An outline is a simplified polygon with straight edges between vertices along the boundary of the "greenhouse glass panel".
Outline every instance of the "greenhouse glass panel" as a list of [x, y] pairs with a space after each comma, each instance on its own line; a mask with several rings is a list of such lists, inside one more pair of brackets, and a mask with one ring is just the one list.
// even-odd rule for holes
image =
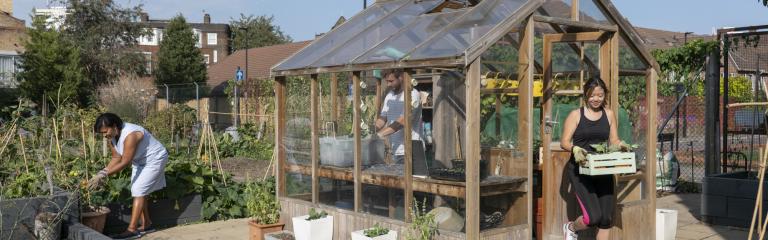
[[354, 63], [365, 63], [391, 61], [397, 61], [414, 48], [434, 34], [441, 30], [466, 11], [456, 11], [458, 12], [440, 13], [436, 13], [422, 16], [413, 24], [409, 26], [404, 30], [392, 37], [388, 39], [354, 60]]
[[598, 6], [593, 0], [588, 0], [584, 1], [580, 1], [579, 5], [580, 11], [580, 16], [579, 20], [581, 21], [597, 23], [604, 24], [614, 24]]
[[538, 15], [561, 18], [570, 19], [571, 7], [571, 0], [548, 0], [543, 3], [543, 5], [536, 11], [536, 15]]
[[285, 70], [302, 68], [307, 67], [312, 63], [316, 61], [321, 57], [325, 55], [336, 46], [344, 43], [351, 39], [359, 33], [374, 24], [400, 7], [412, 1], [402, 0], [404, 1], [388, 1], [376, 4], [363, 11], [362, 13], [356, 15], [343, 24], [329, 32], [306, 47], [288, 59], [277, 66], [274, 70]]
[[431, 38], [431, 40], [412, 52], [405, 58], [411, 60], [449, 57], [461, 55], [470, 45], [482, 37], [494, 27], [507, 18], [512, 17], [515, 13], [519, 13], [518, 9], [528, 1], [522, 0], [486, 0], [472, 9], [458, 20], [454, 22], [443, 32]]
[[342, 44], [338, 44], [331, 52], [312, 64], [312, 67], [317, 67], [343, 65], [349, 63], [353, 58], [358, 56], [410, 24], [420, 15], [432, 9], [443, 1], [432, 0], [428, 1], [421, 1], [417, 3], [408, 3], [383, 19], [348, 41]]

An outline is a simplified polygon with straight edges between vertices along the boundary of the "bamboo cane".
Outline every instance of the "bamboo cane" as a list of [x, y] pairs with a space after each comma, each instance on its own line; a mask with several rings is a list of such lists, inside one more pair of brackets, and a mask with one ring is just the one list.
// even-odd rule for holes
[[[761, 158], [761, 162], [759, 166], [758, 177], [759, 181], [757, 194], [751, 222], [749, 235], [748, 240], [751, 240], [754, 230], [755, 226], [755, 222], [757, 218], [757, 216], [762, 214], [759, 210], [759, 205], [762, 205], [762, 200], [763, 178], [765, 171], [765, 162], [766, 158], [765, 153], [768, 152], [768, 143], [766, 143], [767, 148], [760, 148], [759, 151]], [[757, 223], [760, 224], [760, 222]]]
[[59, 137], [57, 125], [57, 120], [56, 122], [55, 118], [52, 118], [53, 125], [54, 129], [54, 134], [56, 146], [56, 154], [57, 152], [56, 158], [57, 162], [60, 161], [61, 155], [61, 146], [59, 141]]
[[197, 155], [198, 159], [201, 159], [202, 155], [203, 145], [205, 144], [206, 138], [206, 133], [204, 132], [205, 128], [208, 124], [207, 121], [206, 123], [202, 124], [200, 129], [198, 131], [200, 134], [200, 138], [198, 144], [198, 153]]
[[81, 119], [81, 137], [83, 145], [83, 149], [84, 159], [88, 159], [88, 155], [86, 146], [86, 142], [84, 126], [84, 123]]
[[13, 135], [12, 134], [16, 132], [16, 120], [18, 119], [14, 119], [14, 121], [12, 122], [8, 132], [4, 134], [2, 140], [1, 140], [3, 145], [1, 149], [0, 147], [0, 157], [3, 154]]
[[24, 142], [22, 134], [19, 133], [18, 135], [20, 140], [22, 156], [23, 156], [24, 163], [25, 169], [27, 174], [29, 174], [28, 161], [26, 156]]
[[226, 181], [226, 176], [221, 165], [221, 163], [218, 150], [217, 141], [211, 128], [209, 128], [209, 131], [212, 138], [214, 153], [216, 159], [220, 174], [222, 175], [222, 178], [225, 186], [227, 186]]
[[[763, 186], [762, 188], [764, 178], [765, 170], [766, 159], [768, 159], [768, 143], [766, 143], [766, 148], [763, 153], [761, 161], [762, 172], [760, 176], [759, 177], [760, 181], [759, 185], [758, 194], [756, 197], [760, 202], [760, 206], [762, 206], [762, 192]], [[763, 224], [761, 229], [760, 230], [759, 235], [759, 239], [764, 239], [764, 235], [766, 230], [766, 224], [768, 224], [768, 218], [766, 218], [766, 220]], [[762, 216], [762, 209], [761, 207], [758, 211], [758, 216]], [[752, 235], [751, 233], [752, 229], [750, 229], [750, 240]], [[759, 221], [758, 224], [760, 223]]]

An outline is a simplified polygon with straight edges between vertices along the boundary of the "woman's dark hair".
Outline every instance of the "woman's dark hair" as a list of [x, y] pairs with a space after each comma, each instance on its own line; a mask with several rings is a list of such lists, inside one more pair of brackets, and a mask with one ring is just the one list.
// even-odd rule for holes
[[[603, 90], [606, 96], [607, 96], [609, 92], [607, 87], [605, 83], [600, 77], [596, 76], [595, 76], [591, 78], [583, 85], [584, 102], [588, 101], [589, 98], [596, 87], [601, 87]], [[601, 107], [605, 105], [605, 101], [604, 101]]]
[[94, 132], [99, 132], [99, 130], [103, 127], [116, 127], [119, 129], [117, 130], [122, 130], [123, 126], [123, 121], [120, 117], [113, 113], [103, 113], [96, 118], [93, 128], [94, 128]]

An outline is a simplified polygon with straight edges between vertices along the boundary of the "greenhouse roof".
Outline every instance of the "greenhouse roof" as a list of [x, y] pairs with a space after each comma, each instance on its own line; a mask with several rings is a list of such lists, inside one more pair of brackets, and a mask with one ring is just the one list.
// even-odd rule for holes
[[[363, 65], [385, 67], [405, 67], [419, 65], [429, 65], [431, 60], [440, 60], [441, 64], [460, 65], [467, 64], [500, 38], [512, 28], [517, 26], [530, 16], [546, 2], [560, 2], [551, 0], [483, 0], [473, 7], [445, 8], [446, 3], [451, 0], [379, 0], [374, 4], [316, 40], [295, 54], [272, 68], [273, 75], [282, 75], [297, 70], [312, 71], [325, 68]], [[650, 55], [646, 52], [643, 56], [647, 59]], [[619, 22], [624, 21], [622, 17], [618, 16]], [[631, 26], [627, 23], [618, 26]], [[646, 51], [640, 46], [640, 52]], [[633, 29], [630, 34], [636, 34]]]

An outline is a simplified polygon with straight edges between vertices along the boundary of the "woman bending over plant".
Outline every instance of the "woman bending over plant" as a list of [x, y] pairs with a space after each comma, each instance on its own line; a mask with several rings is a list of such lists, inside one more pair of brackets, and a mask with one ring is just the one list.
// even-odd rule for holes
[[[112, 159], [105, 168], [98, 172], [88, 183], [89, 190], [103, 187], [104, 181], [108, 176], [116, 174], [130, 165], [132, 166], [131, 187], [131, 193], [134, 199], [130, 222], [126, 231], [111, 237], [118, 239], [131, 239], [140, 237], [145, 233], [153, 231], [147, 205], [147, 195], [166, 186], [164, 171], [168, 158], [167, 150], [150, 132], [138, 125], [123, 122], [118, 116], [112, 113], [102, 113], [96, 120], [94, 124], [94, 131], [101, 134], [108, 140], [112, 154]], [[142, 223], [141, 227], [137, 226], [140, 219]]]

